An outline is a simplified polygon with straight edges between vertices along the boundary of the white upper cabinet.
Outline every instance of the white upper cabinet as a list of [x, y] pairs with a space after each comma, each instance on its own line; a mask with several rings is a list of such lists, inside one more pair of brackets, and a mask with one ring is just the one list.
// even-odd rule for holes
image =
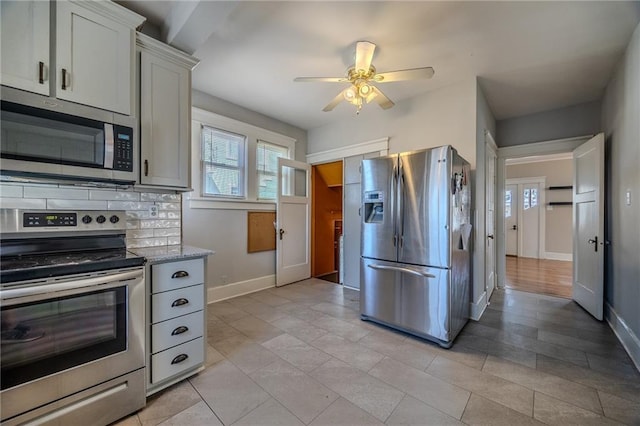
[[63, 0], [56, 2], [56, 82], [55, 97], [128, 115], [134, 111], [135, 63], [135, 30], [145, 19], [114, 3], [105, 1], [75, 1]]
[[9, 1], [1, 0], [0, 5], [1, 24], [0, 28], [1, 48], [1, 72], [0, 76], [1, 84], [32, 92], [49, 95], [50, 91], [49, 79], [50, 55], [49, 37], [50, 33], [50, 4], [45, 1]]
[[142, 34], [138, 34], [137, 42], [140, 53], [140, 111], [141, 171], [140, 184], [145, 185], [153, 185], [188, 189], [190, 185], [191, 89], [191, 71], [199, 60]]

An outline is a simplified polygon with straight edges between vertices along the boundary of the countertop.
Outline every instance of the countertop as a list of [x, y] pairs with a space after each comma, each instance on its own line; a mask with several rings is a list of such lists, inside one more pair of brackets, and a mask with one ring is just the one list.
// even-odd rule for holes
[[180, 260], [192, 258], [205, 257], [214, 254], [214, 251], [186, 245], [174, 245], [170, 246], [164, 246], [144, 248], [139, 248], [129, 249], [127, 250], [139, 256], [145, 257], [150, 264], [156, 263], [160, 263], [175, 260]]

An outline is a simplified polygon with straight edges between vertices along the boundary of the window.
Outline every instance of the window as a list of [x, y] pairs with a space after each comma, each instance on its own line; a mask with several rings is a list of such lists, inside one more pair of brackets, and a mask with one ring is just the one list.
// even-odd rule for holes
[[279, 157], [288, 158], [289, 154], [289, 148], [258, 140], [257, 147], [257, 198], [260, 200], [275, 200], [277, 195], [277, 171]]
[[530, 208], [530, 189], [524, 189], [523, 194], [523, 206], [524, 210], [526, 210]]
[[246, 137], [207, 126], [202, 126], [202, 191], [204, 196], [211, 196], [241, 198], [245, 198], [244, 172], [245, 166], [245, 151]]
[[506, 190], [505, 199], [505, 217], [507, 218], [511, 217], [512, 195], [512, 191], [510, 190]]

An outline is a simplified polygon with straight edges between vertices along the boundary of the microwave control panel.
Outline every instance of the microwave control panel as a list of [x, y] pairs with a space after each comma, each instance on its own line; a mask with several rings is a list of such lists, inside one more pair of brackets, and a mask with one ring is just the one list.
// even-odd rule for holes
[[133, 134], [133, 129], [128, 127], [114, 125], [114, 149], [113, 170], [122, 171], [133, 171], [133, 149], [134, 145]]

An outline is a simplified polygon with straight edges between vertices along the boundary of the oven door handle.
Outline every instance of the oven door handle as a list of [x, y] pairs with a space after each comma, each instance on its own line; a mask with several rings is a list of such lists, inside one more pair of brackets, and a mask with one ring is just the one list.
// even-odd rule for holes
[[100, 290], [105, 289], [122, 286], [124, 281], [135, 280], [143, 277], [143, 268], [135, 270], [111, 274], [87, 277], [75, 279], [68, 279], [64, 281], [50, 284], [44, 283], [26, 287], [10, 289], [5, 289], [0, 292], [0, 298], [4, 304], [8, 305], [18, 303], [22, 303], [71, 295], [84, 292], [93, 287]]

